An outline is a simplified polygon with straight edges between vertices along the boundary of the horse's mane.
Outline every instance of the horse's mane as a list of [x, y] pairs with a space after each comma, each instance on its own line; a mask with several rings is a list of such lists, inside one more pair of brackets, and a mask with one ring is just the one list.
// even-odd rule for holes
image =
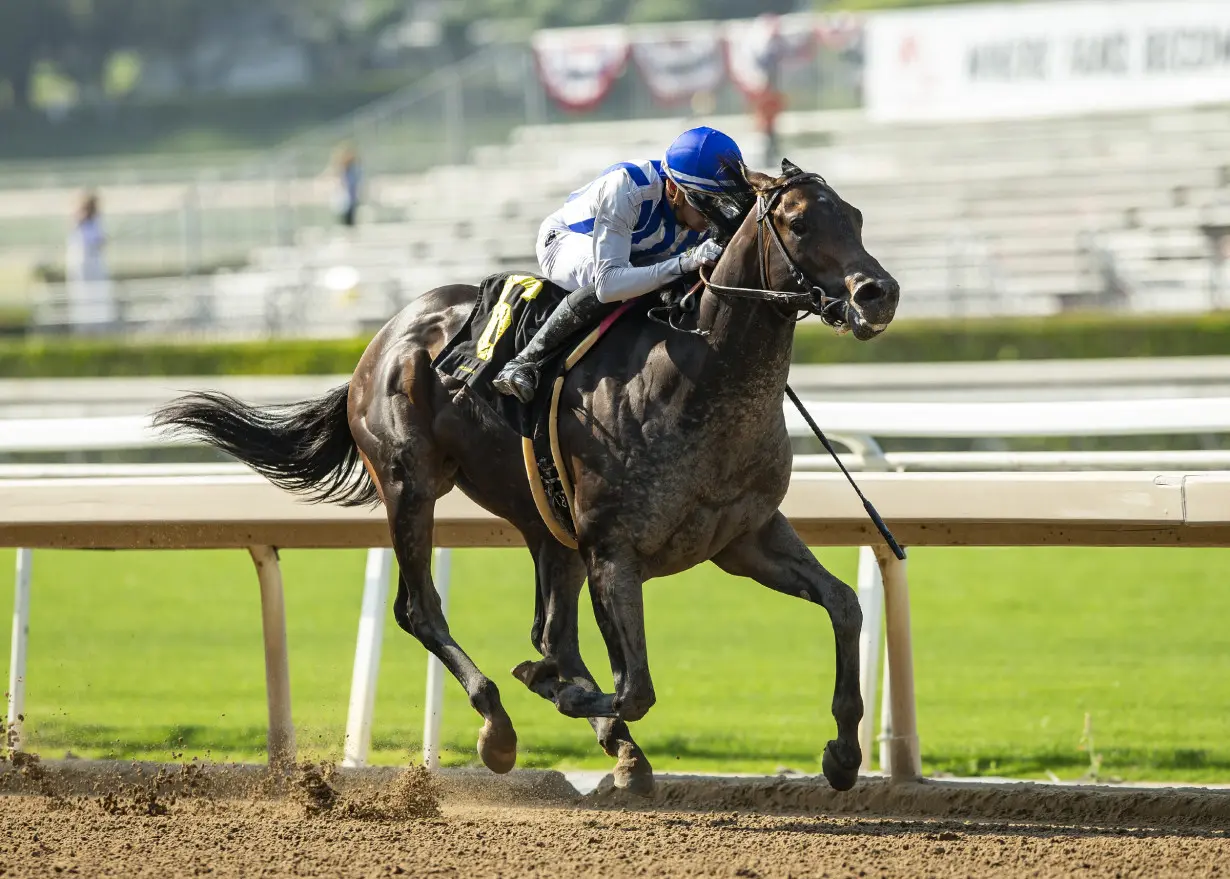
[[703, 212], [710, 225], [716, 240], [724, 246], [734, 236], [755, 204], [759, 189], [748, 176], [754, 174], [741, 161], [724, 160], [722, 164], [724, 189], [721, 193], [713, 194], [708, 198]]
[[791, 163], [783, 162], [783, 176], [775, 177], [749, 169], [742, 161], [726, 160], [722, 162], [724, 191], [710, 196], [703, 212], [710, 224], [717, 241], [724, 245], [734, 236], [756, 203], [758, 196], [778, 186], [786, 179], [803, 172]]

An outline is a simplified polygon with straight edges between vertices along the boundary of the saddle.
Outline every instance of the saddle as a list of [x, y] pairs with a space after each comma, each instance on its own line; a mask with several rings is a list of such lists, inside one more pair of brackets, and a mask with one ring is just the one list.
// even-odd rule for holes
[[543, 362], [538, 392], [529, 406], [496, 391], [490, 383], [505, 363], [524, 347], [568, 292], [538, 274], [503, 272], [488, 276], [479, 285], [480, 293], [467, 320], [432, 362], [433, 368], [463, 384], [453, 399], [470, 398], [521, 435], [527, 476], [540, 516], [559, 542], [574, 549], [577, 545], [571, 482], [560, 453], [557, 430], [559, 400], [567, 372], [587, 354], [616, 321], [631, 313], [635, 319], [661, 319], [651, 312], [677, 309], [683, 291], [673, 287], [663, 292], [660, 305], [652, 307], [653, 297], [630, 300], [609, 311], [596, 325], [580, 330], [562, 349]]

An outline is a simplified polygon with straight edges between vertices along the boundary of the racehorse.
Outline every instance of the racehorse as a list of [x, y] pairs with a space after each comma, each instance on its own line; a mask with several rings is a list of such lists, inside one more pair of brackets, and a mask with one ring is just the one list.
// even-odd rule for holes
[[[557, 436], [575, 493], [573, 508], [578, 549], [565, 547], [547, 529], [531, 494], [518, 433], [458, 393], [462, 385], [431, 367], [432, 360], [470, 315], [479, 288], [459, 284], [433, 288], [393, 317], [372, 339], [348, 383], [313, 401], [259, 410], [222, 394], [196, 393], [167, 404], [157, 412], [157, 423], [191, 433], [242, 460], [279, 486], [315, 500], [357, 505], [383, 500], [399, 569], [394, 619], [450, 669], [483, 719], [476, 750], [493, 772], [507, 772], [516, 764], [516, 733], [495, 685], [453, 639], [430, 576], [434, 502], [455, 487], [520, 530], [536, 564], [535, 612], [530, 641], [542, 658], [517, 665], [512, 674], [567, 716], [588, 718], [605, 753], [616, 759], [615, 784], [643, 795], [653, 791], [652, 768], [627, 725], [645, 716], [656, 700], [646, 652], [642, 583], [712, 560], [722, 569], [825, 608], [831, 618], [837, 652], [832, 708], [838, 735], [823, 749], [822, 770], [834, 789], [852, 788], [861, 759], [856, 731], [862, 715], [858, 663], [861, 614], [854, 591], [821, 565], [778, 509], [790, 482], [793, 456], [782, 410], [795, 326], [801, 310], [864, 342], [882, 332], [895, 315], [900, 287], [862, 245], [862, 215], [821, 178], [783, 161], [783, 174], [776, 178], [741, 167], [726, 202], [725, 250], [695, 303], [692, 333], [644, 320], [620, 320], [565, 377]], [[585, 579], [613, 672], [614, 693], [601, 693], [579, 652], [578, 599]]]

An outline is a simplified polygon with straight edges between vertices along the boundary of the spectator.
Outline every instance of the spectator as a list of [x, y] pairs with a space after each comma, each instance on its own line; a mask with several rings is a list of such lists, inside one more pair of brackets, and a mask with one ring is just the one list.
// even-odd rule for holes
[[338, 179], [338, 184], [336, 204], [338, 218], [341, 224], [347, 227], [355, 227], [358, 207], [360, 203], [361, 173], [355, 151], [352, 147], [347, 146], [340, 149], [335, 158], [335, 167]]
[[785, 105], [783, 94], [771, 85], [767, 90], [754, 99], [753, 115], [756, 130], [763, 135], [763, 167], [772, 168], [778, 163], [781, 157], [776, 125], [777, 120]]
[[96, 194], [87, 191], [83, 196], [77, 212], [75, 224], [68, 241], [66, 259], [68, 322], [74, 330], [82, 332], [102, 332], [110, 329], [116, 318], [115, 308], [104, 255], [106, 239], [99, 215], [99, 202]]
[[772, 168], [778, 164], [780, 158], [776, 124], [778, 117], [785, 107], [785, 99], [780, 89], [781, 69], [787, 47], [782, 37], [775, 18], [765, 17], [773, 21], [767, 42], [757, 56], [757, 61], [765, 76], [765, 88], [754, 100], [753, 115], [756, 129], [763, 135], [763, 167]]

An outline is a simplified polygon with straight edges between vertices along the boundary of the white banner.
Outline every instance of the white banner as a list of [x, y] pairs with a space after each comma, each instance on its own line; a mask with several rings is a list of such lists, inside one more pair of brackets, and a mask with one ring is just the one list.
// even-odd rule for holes
[[715, 26], [694, 25], [687, 28], [664, 29], [660, 27], [653, 32], [640, 31], [632, 39], [632, 58], [656, 101], [669, 104], [688, 99], [698, 92], [713, 91], [723, 82], [725, 74], [723, 53], [719, 32]]
[[867, 59], [864, 100], [869, 115], [880, 120], [932, 120], [1038, 116], [1230, 101], [1230, 0], [1132, 0], [1083, 2], [957, 7], [910, 12], [871, 14], [866, 19]]
[[534, 33], [533, 44], [540, 80], [548, 94], [562, 107], [575, 111], [591, 110], [606, 97], [614, 82], [625, 70], [629, 52], [628, 38], [624, 27], [542, 30]]

